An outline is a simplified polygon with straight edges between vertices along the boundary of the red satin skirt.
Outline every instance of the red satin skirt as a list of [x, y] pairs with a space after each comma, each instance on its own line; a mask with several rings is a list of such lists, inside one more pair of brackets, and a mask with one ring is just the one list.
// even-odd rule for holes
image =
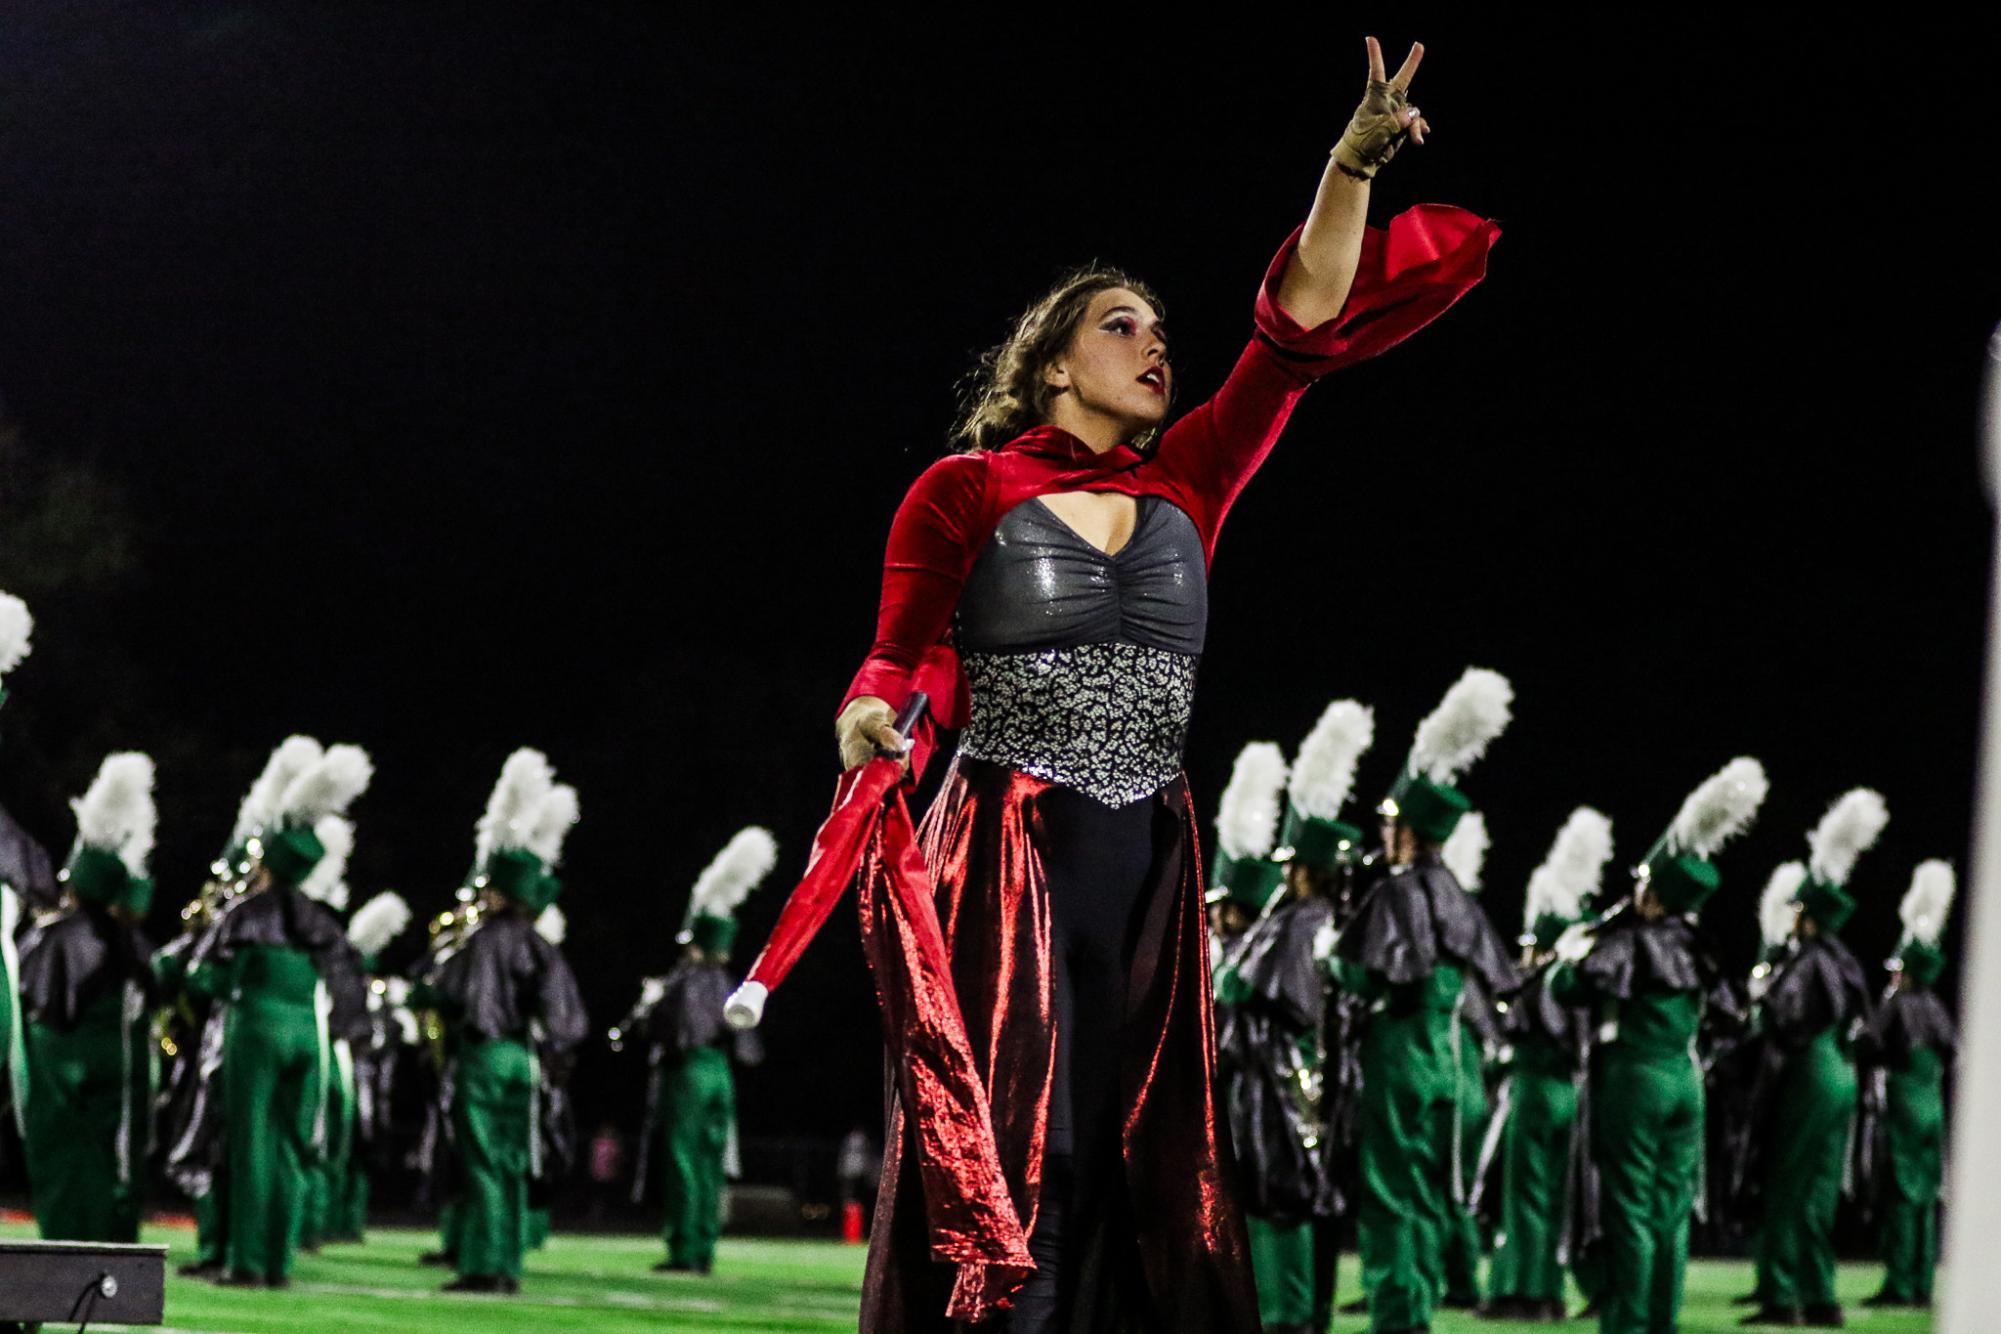
[[[1123, 950], [1122, 1011], [1103, 1019], [1106, 1051], [1073, 1051], [1072, 1081], [1089, 1076], [1112, 1081], [1108, 1138], [1074, 1144], [1075, 1171], [1123, 1177], [1117, 1210], [1096, 1219], [1096, 1236], [1078, 1236], [1076, 1220], [1066, 1220], [1070, 1327], [1100, 1334], [1226, 1334], [1259, 1329], [1245, 1230], [1226, 1180], [1230, 1155], [1216, 1081], [1199, 839], [1184, 776], [1151, 796], [1139, 825], [1141, 881], [1133, 888]], [[1057, 1080], [1058, 986], [1054, 955], [1065, 915], [1051, 895], [1088, 893], [1100, 850], [1062, 836], [1065, 804], [1091, 800], [1076, 792], [994, 764], [958, 756], [918, 830], [974, 1060], [988, 1091], [992, 1128], [1007, 1188], [1025, 1229], [1034, 1229], [1051, 1141], [1051, 1094]], [[929, 1255], [921, 1184], [912, 1159], [911, 1130], [892, 1080], [884, 1163], [865, 1282], [860, 1329], [867, 1334], [952, 1331], [944, 1312], [954, 1273]]]

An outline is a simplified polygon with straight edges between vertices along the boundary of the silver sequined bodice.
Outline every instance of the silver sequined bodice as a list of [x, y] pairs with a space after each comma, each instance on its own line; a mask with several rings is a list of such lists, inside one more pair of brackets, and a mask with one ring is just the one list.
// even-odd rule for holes
[[958, 642], [971, 690], [971, 718], [960, 739], [959, 752], [1078, 789], [1115, 807], [1151, 795], [1179, 774], [1206, 625], [1206, 565], [1197, 529], [1183, 510], [1158, 497], [1142, 497], [1132, 538], [1116, 554], [1106, 555], [1073, 531], [1039, 500], [1026, 501], [1004, 517], [966, 582], [956, 620]]

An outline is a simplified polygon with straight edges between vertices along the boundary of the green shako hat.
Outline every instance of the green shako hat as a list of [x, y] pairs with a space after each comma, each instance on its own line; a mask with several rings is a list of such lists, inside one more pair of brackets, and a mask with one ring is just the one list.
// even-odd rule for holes
[[1758, 906], [1758, 921], [1760, 932], [1760, 962], [1770, 964], [1786, 954], [1793, 936], [1796, 917], [1797, 894], [1807, 875], [1805, 862], [1794, 860], [1782, 863], [1773, 870], [1761, 895]]
[[1359, 862], [1365, 834], [1361, 829], [1338, 818], [1352, 792], [1357, 764], [1373, 742], [1373, 710], [1349, 698], [1330, 702], [1300, 747], [1288, 775], [1286, 808], [1273, 859], [1282, 862], [1296, 860], [1319, 871], [1329, 872]]
[[0, 704], [4, 704], [6, 697], [4, 678], [27, 657], [31, 650], [33, 619], [25, 603], [16, 596], [0, 590]]
[[1205, 894], [1206, 902], [1235, 901], [1257, 916], [1283, 884], [1284, 866], [1272, 859], [1278, 836], [1282, 796], [1289, 772], [1282, 752], [1274, 742], [1260, 741], [1246, 744], [1237, 756], [1219, 804], [1217, 823], [1217, 850]]
[[1749, 828], [1770, 787], [1761, 764], [1753, 758], [1741, 757], [1732, 760], [1688, 795], [1668, 829], [1656, 841], [1634, 874], [1648, 885], [1671, 913], [1696, 913], [1720, 886], [1720, 874], [1710, 859], [1727, 842]]
[[1900, 917], [1904, 926], [1904, 936], [1892, 965], [1907, 974], [1913, 982], [1923, 986], [1934, 986], [1943, 970], [1945, 959], [1940, 944], [1956, 890], [1955, 876], [1951, 865], [1943, 860], [1929, 859], [1915, 867], [1911, 884], [1900, 905]]
[[1876, 843], [1889, 818], [1884, 797], [1869, 788], [1855, 788], [1839, 797], [1809, 835], [1810, 854], [1807, 876], [1795, 895], [1804, 915], [1812, 918], [1820, 929], [1838, 935], [1858, 905], [1845, 889], [1858, 857]]
[[557, 782], [545, 753], [523, 746], [507, 758], [476, 829], [473, 888], [490, 888], [530, 912], [540, 913], [551, 905], [564, 887], [552, 871], [559, 865], [566, 836], [579, 818], [580, 804], [575, 787]]
[[[348, 807], [365, 791], [374, 773], [371, 759], [359, 745], [339, 744], [326, 748], [296, 771], [267, 809], [267, 824], [244, 844], [252, 857], [281, 883], [302, 887], [328, 854], [330, 840], [342, 850], [342, 865], [352, 843], [352, 829], [342, 818]], [[318, 743], [295, 749], [303, 759]]]
[[[280, 801], [295, 779], [324, 758], [324, 749], [317, 739], [303, 735], [292, 735], [273, 749], [264, 767], [243, 798], [225, 850], [211, 869], [219, 880], [240, 880], [248, 874], [253, 859], [252, 844], [263, 850], [263, 833], [279, 824]], [[307, 848], [313, 859], [320, 855]]]
[[76, 841], [59, 878], [79, 900], [105, 905], [132, 904], [132, 882], [146, 877], [146, 864], [154, 843], [157, 815], [153, 795], [155, 772], [151, 758], [140, 752], [119, 752], [106, 756], [85, 795], [71, 801], [77, 827]]
[[1526, 893], [1522, 943], [1547, 952], [1568, 927], [1584, 919], [1584, 905], [1598, 894], [1604, 868], [1613, 853], [1611, 820], [1594, 808], [1582, 806], [1575, 808], [1557, 834], [1545, 858], [1530, 876]]
[[1419, 726], [1406, 766], [1377, 812], [1415, 831], [1423, 839], [1442, 844], [1474, 805], [1454, 784], [1508, 725], [1511, 718], [1512, 686], [1504, 676], [1484, 668], [1468, 668]]
[[739, 930], [733, 913], [775, 867], [778, 852], [774, 836], [764, 827], [750, 826], [738, 831], [701, 873], [692, 890], [683, 926], [676, 938], [680, 944], [693, 944], [711, 955], [728, 955]]

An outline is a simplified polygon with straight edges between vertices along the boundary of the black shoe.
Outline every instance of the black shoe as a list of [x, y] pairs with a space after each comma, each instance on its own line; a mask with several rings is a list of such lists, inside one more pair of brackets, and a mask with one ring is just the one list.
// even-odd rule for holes
[[1264, 1334], [1312, 1334], [1312, 1327], [1309, 1322], [1267, 1324], [1263, 1326]]
[[194, 1261], [181, 1264], [176, 1271], [178, 1275], [186, 1277], [211, 1278], [223, 1271], [220, 1261]]
[[1837, 1302], [1836, 1303], [1811, 1304], [1804, 1307], [1802, 1324], [1812, 1327], [1840, 1329], [1846, 1326], [1842, 1308]]
[[1365, 1295], [1337, 1307], [1337, 1312], [1341, 1314], [1365, 1314], [1368, 1309], [1368, 1300]]
[[502, 1276], [501, 1282], [502, 1284], [501, 1291], [506, 1294], [511, 1295], [517, 1294], [521, 1288], [518, 1280], [509, 1276]]
[[453, 1267], [456, 1256], [449, 1252], [440, 1250], [422, 1253], [419, 1257], [417, 1262], [422, 1266], [435, 1267]]
[[1734, 1297], [1730, 1301], [1731, 1306], [1762, 1306], [1766, 1303], [1761, 1293], [1755, 1291]]
[[1525, 1318], [1528, 1304], [1524, 1298], [1510, 1296], [1501, 1296], [1488, 1299], [1477, 1307], [1475, 1313], [1478, 1318], [1489, 1320], [1512, 1320]]
[[1477, 1311], [1481, 1304], [1480, 1298], [1476, 1295], [1471, 1296], [1463, 1295], [1456, 1296], [1448, 1295], [1439, 1302], [1440, 1308], [1451, 1310]]
[[1861, 1300], [1860, 1305], [1869, 1308], [1902, 1308], [1914, 1306], [1916, 1303], [1881, 1292]]
[[442, 1291], [451, 1292], [496, 1293], [505, 1292], [504, 1279], [498, 1275], [462, 1275], [442, 1286]]
[[274, 1289], [285, 1289], [291, 1287], [291, 1280], [285, 1276], [275, 1276], [265, 1279], [265, 1286]]
[[669, 1259], [655, 1264], [651, 1267], [653, 1272], [700, 1273], [705, 1271], [693, 1263], [676, 1261]]
[[1795, 1306], [1784, 1307], [1760, 1306], [1738, 1322], [1743, 1326], [1762, 1325], [1800, 1327], [1807, 1323], [1802, 1308]]
[[245, 1271], [231, 1270], [216, 1272], [211, 1280], [218, 1286], [243, 1287], [265, 1287], [265, 1279], [261, 1276], [252, 1274]]

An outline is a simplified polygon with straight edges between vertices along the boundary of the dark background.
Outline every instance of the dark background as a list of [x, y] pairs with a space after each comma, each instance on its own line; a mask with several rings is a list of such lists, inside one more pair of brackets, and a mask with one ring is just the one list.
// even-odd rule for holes
[[[1734, 754], [1760, 756], [1774, 784], [1758, 830], [1722, 856], [1727, 888], [1706, 915], [1727, 958], [1749, 964], [1757, 890], [1839, 791], [1876, 785], [1894, 813], [1884, 844], [1860, 863], [1853, 943], [1872, 970], [1896, 943], [1896, 903], [1921, 857], [1961, 858], [1968, 838], [1989, 535], [1974, 430], [1984, 338], [2001, 311], [2001, 252], [1984, 198], [1997, 151], [1980, 34], [1936, 23], [1796, 28], [1777, 19], [1586, 20], [1327, 17], [1194, 29], [1144, 15], [1104, 36], [994, 17], [977, 37], [798, 28], [698, 32], [663, 7], [9, 5], [0, 32], [0, 584], [30, 601], [37, 652], [8, 682], [0, 800], [60, 856], [72, 835], [66, 806], [108, 748], [145, 747], [160, 760], [159, 933], [198, 883], [270, 747], [292, 730], [368, 746], [379, 776], [357, 809], [356, 899], [393, 885], [424, 912], [445, 907], [500, 761], [519, 744], [544, 748], [584, 801], [566, 867], [571, 954], [600, 1030], [662, 969], [697, 871], [743, 823], [772, 826], [787, 858], [745, 913], [745, 960], [774, 918], [833, 787], [832, 713], [870, 638], [884, 533], [903, 488], [942, 447], [959, 375], [1063, 267], [1096, 256], [1131, 267], [1163, 290], [1188, 406], [1210, 391], [1242, 345], [1258, 276], [1298, 220], [1363, 83], [1362, 23], [1376, 21], [1392, 67], [1415, 36], [1429, 47], [1413, 93], [1436, 129], [1379, 179], [1374, 219], [1427, 199], [1471, 206], [1503, 225], [1488, 281], [1413, 342], [1313, 390], [1222, 541], [1189, 771], [1207, 808], [1245, 739], [1299, 740], [1330, 697], [1373, 702], [1380, 734], [1357, 797], [1380, 794], [1420, 717], [1468, 662], [1512, 676], [1518, 722], [1467, 781], [1494, 831], [1488, 904], [1512, 932], [1525, 878], [1575, 803], [1612, 814], [1623, 866], [1651, 841], [1689, 788]], [[845, 911], [770, 1005], [770, 1062], [741, 1081], [744, 1133], [834, 1135], [878, 1115], [879, 1045], [871, 988]], [[578, 1076], [584, 1121], [638, 1122], [638, 1059], [594, 1045]]]

